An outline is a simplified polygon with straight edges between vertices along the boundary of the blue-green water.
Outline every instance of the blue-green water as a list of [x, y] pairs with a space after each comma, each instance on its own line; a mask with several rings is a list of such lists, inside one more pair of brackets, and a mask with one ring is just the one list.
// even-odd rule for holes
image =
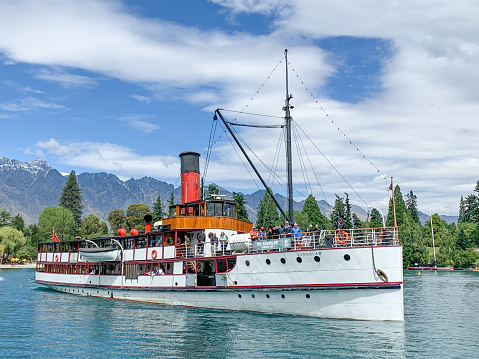
[[323, 319], [278, 315], [183, 308], [77, 296], [50, 291], [34, 283], [34, 271], [29, 269], [0, 269], [0, 275], [4, 280], [0, 282], [0, 357], [5, 358], [225, 358], [309, 358], [479, 358], [478, 328], [479, 272], [418, 273], [405, 271], [405, 322], [369, 322]]

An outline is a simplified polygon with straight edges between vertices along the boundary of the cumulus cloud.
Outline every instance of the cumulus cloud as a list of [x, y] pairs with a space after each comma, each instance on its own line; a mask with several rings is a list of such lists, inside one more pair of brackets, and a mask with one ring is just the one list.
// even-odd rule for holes
[[77, 167], [81, 167], [101, 171], [111, 172], [123, 176], [142, 176], [147, 175], [160, 178], [176, 178], [179, 174], [179, 164], [176, 156], [143, 156], [136, 153], [131, 149], [121, 145], [106, 143], [84, 142], [76, 142], [62, 141], [52, 138], [48, 140], [36, 142], [35, 146], [47, 153], [46, 157], [51, 156], [57, 156], [62, 163]]

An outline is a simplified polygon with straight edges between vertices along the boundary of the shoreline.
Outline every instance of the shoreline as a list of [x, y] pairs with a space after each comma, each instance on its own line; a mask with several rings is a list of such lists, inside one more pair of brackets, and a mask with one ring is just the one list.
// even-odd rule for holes
[[26, 264], [0, 264], [0, 269], [11, 269], [32, 268], [36, 268], [36, 264], [34, 263], [30, 263]]

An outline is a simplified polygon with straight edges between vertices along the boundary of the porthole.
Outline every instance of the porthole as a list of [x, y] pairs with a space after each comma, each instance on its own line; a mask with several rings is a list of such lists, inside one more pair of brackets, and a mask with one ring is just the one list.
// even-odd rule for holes
[[310, 294], [306, 294], [306, 298], [310, 299], [308, 298], [310, 298]]
[[255, 298], [255, 294], [250, 295], [253, 297], [251, 298]]
[[320, 262], [320, 257], [319, 256], [315, 256], [314, 259], [316, 262]]
[[298, 263], [302, 263], [302, 258], [301, 257], [297, 257], [296, 259]]
[[250, 261], [248, 260], [245, 261], [246, 266], [249, 266], [250, 265]]
[[266, 294], [266, 298], [268, 298], [269, 300], [270, 296], [269, 294], [268, 294]]
[[344, 257], [345, 260], [348, 261], [351, 259], [350, 255], [349, 254], [345, 254]]
[[285, 258], [281, 258], [281, 261], [280, 259], [281, 263], [285, 264], [286, 263], [286, 259]]
[[283, 294], [281, 294], [281, 298], [283, 298], [284, 300], [285, 296], [284, 294]]
[[241, 298], [242, 297], [241, 294], [238, 294], [238, 298]]
[[175, 282], [175, 286], [178, 286], [178, 282]]
[[270, 259], [266, 259], [266, 264], [268, 265], [272, 264], [271, 263]]

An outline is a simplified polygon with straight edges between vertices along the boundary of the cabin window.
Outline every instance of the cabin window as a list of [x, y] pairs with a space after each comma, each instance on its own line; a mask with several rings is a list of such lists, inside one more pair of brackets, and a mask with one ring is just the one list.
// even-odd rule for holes
[[226, 259], [218, 259], [216, 262], [217, 268], [217, 272], [219, 273], [223, 273], [227, 271], [227, 264]]
[[232, 258], [228, 258], [227, 263], [228, 267], [227, 269], [228, 271], [232, 270], [235, 266], [236, 262], [236, 258], [234, 257]]
[[228, 217], [232, 218], [236, 218], [236, 205], [232, 204], [225, 203], [225, 216]]
[[163, 235], [161, 234], [155, 234], [153, 235], [149, 235], [148, 237], [149, 243], [149, 247], [161, 247], [163, 242]]
[[136, 239], [135, 248], [145, 248], [146, 246], [146, 237], [140, 237]]
[[133, 247], [134, 240], [131, 238], [127, 238], [129, 239], [125, 239], [121, 241], [123, 244], [123, 249], [132, 249]]

